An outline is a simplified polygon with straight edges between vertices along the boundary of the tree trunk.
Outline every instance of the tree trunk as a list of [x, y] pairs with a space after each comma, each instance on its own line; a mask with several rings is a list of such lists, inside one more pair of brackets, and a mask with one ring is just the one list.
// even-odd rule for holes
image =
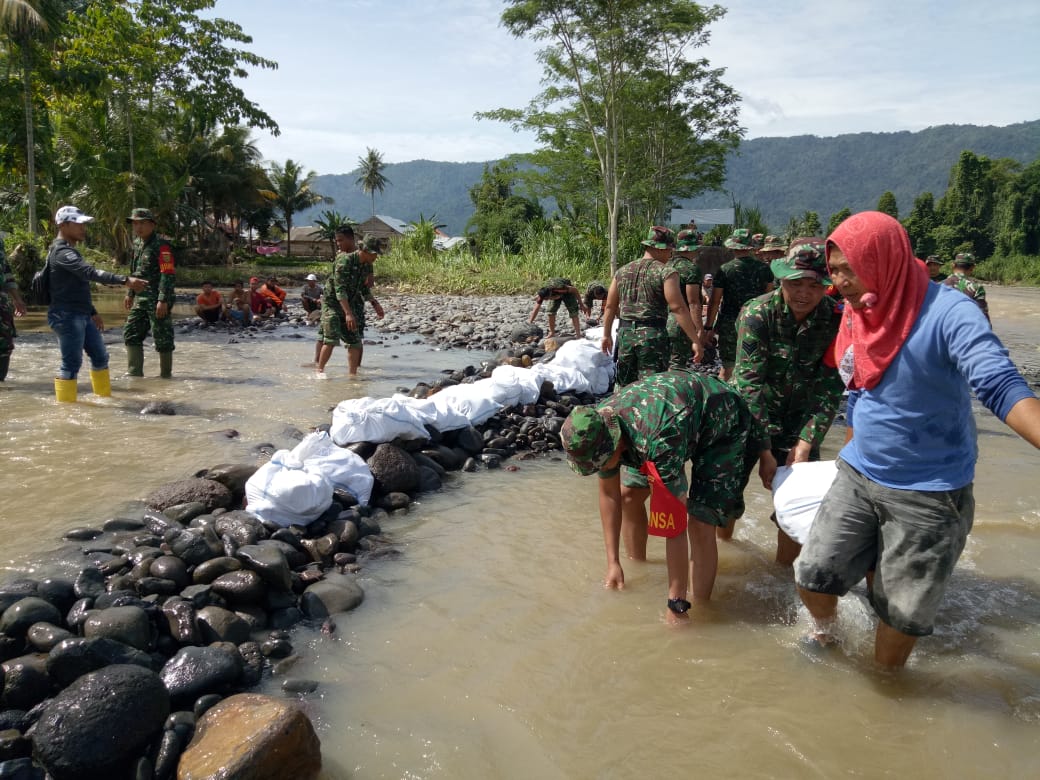
[[22, 75], [25, 98], [24, 110], [26, 125], [26, 147], [29, 233], [34, 236], [38, 235], [38, 227], [36, 215], [36, 191], [34, 130], [31, 85], [31, 74], [32, 70], [30, 42], [25, 39], [22, 43]]

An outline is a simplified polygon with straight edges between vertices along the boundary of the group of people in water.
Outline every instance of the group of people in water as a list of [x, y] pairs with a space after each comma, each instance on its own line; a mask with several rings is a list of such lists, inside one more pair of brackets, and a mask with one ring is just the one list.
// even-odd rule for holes
[[[847, 218], [825, 240], [813, 237], [758, 243], [746, 230], [737, 230], [724, 242], [732, 257], [716, 272], [707, 314], [703, 320], [696, 244], [688, 232], [653, 226], [643, 244], [644, 256], [618, 269], [604, 300], [602, 349], [617, 358], [616, 392], [596, 405], [574, 409], [560, 434], [572, 468], [581, 475], [598, 474], [598, 501], [607, 559], [605, 586], [624, 588], [621, 544], [630, 559], [645, 560], [649, 534], [666, 536], [667, 597], [665, 615], [672, 623], [688, 620], [692, 604], [710, 599], [718, 564], [717, 538], [728, 539], [744, 509], [743, 490], [754, 471], [769, 490], [778, 467], [820, 459], [820, 447], [846, 394], [846, 440], [837, 457], [837, 475], [824, 496], [803, 547], [778, 528], [777, 562], [791, 564], [798, 593], [813, 620], [806, 640], [824, 647], [841, 641], [835, 628], [839, 598], [863, 580], [877, 618], [874, 659], [886, 668], [905, 665], [919, 637], [929, 635], [947, 584], [975, 517], [972, 484], [977, 453], [971, 394], [1026, 441], [1040, 448], [1040, 403], [993, 331], [969, 271], [975, 260], [965, 253], [955, 258], [953, 282], [933, 283], [932, 264], [915, 257], [907, 233], [897, 220], [881, 212], [863, 212]], [[689, 369], [714, 345], [723, 366], [720, 376]]]

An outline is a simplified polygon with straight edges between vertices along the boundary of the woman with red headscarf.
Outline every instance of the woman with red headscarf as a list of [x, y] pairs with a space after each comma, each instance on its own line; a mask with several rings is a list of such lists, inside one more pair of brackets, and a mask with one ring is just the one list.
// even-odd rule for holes
[[847, 419], [855, 434], [838, 456], [838, 474], [819, 510], [794, 571], [799, 592], [815, 623], [813, 638], [824, 645], [835, 640], [830, 632], [837, 613], [837, 599], [874, 569], [868, 595], [878, 617], [874, 660], [885, 666], [904, 666], [918, 637], [932, 633], [935, 614], [972, 525], [974, 513], [972, 486], [977, 449], [970, 393], [1023, 438], [1040, 449], [1040, 404], [974, 301], [930, 281], [925, 264], [914, 257], [907, 234], [898, 221], [880, 212], [863, 212], [844, 221], [826, 241], [829, 274], [847, 302], [834, 346], [834, 359], [849, 390]]

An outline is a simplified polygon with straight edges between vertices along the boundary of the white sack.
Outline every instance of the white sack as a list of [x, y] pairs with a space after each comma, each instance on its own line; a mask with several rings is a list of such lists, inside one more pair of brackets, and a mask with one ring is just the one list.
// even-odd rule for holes
[[777, 470], [773, 480], [773, 502], [778, 524], [783, 531], [800, 544], [804, 544], [821, 502], [837, 474], [836, 461], [826, 461], [797, 463], [790, 467], [781, 465]]
[[503, 365], [495, 368], [490, 377], [493, 389], [493, 397], [505, 406], [535, 403], [539, 397], [541, 384], [530, 368]]
[[423, 426], [425, 419], [416, 409], [400, 402], [399, 397], [389, 398], [378, 398], [365, 397], [358, 399], [350, 399], [340, 402], [334, 411], [330, 432], [334, 443], [341, 445], [364, 441], [376, 443], [388, 442], [399, 437], [403, 439], [426, 439], [430, 436]]
[[283, 526], [308, 524], [323, 514], [333, 502], [333, 486], [324, 476], [304, 470], [302, 463], [288, 450], [278, 450], [270, 461], [259, 468], [247, 481], [245, 488], [247, 510], [264, 521]]
[[446, 432], [468, 427], [470, 422], [466, 414], [455, 407], [452, 400], [458, 394], [450, 392], [455, 386], [449, 386], [424, 399], [409, 399], [414, 409], [423, 416], [426, 422], [442, 432]]
[[[566, 367], [575, 369], [585, 377], [589, 386], [588, 390], [596, 394], [606, 393], [614, 376], [614, 363], [612, 357], [602, 352], [599, 339], [593, 340], [584, 339], [568, 341], [561, 345], [553, 359], [548, 365]], [[577, 388], [563, 388], [556, 386], [557, 392], [563, 392]], [[602, 328], [599, 328], [600, 338], [602, 334]]]
[[[453, 385], [443, 389], [426, 400], [432, 400], [440, 415], [439, 420], [443, 419], [446, 423], [460, 415], [467, 421], [465, 425], [453, 426], [459, 428], [469, 425], [478, 425], [486, 421], [502, 408], [503, 404], [494, 398], [494, 383], [488, 378], [473, 383]], [[435, 423], [439, 430], [450, 430], [453, 428], [442, 428]]]
[[336, 445], [328, 434], [323, 431], [309, 434], [291, 451], [292, 456], [309, 472], [322, 475], [330, 482], [334, 489], [341, 489], [351, 494], [362, 505], [368, 505], [374, 482], [374, 478], [366, 462], [357, 454], [351, 450]]

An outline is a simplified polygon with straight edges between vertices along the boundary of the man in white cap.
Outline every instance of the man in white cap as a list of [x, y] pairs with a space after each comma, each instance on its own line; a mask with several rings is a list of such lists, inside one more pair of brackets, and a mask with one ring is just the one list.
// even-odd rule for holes
[[91, 360], [91, 382], [95, 396], [111, 395], [108, 367], [109, 357], [101, 335], [104, 325], [92, 302], [90, 282], [123, 286], [136, 293], [143, 291], [149, 285], [146, 280], [100, 270], [87, 263], [76, 247], [86, 237], [86, 224], [94, 220], [75, 206], [64, 206], [56, 212], [55, 219], [58, 235], [50, 246], [47, 259], [51, 303], [48, 310], [48, 324], [58, 337], [61, 354], [60, 375], [54, 379], [57, 400], [74, 402], [77, 397], [77, 376], [82, 364], [82, 353], [86, 351]]
[[301, 301], [305, 312], [309, 315], [315, 312], [319, 313], [314, 317], [308, 316], [308, 319], [313, 320], [320, 316], [321, 304], [321, 299], [323, 292], [323, 287], [317, 283], [318, 279], [316, 275], [312, 273], [306, 276], [305, 284], [301, 292]]

